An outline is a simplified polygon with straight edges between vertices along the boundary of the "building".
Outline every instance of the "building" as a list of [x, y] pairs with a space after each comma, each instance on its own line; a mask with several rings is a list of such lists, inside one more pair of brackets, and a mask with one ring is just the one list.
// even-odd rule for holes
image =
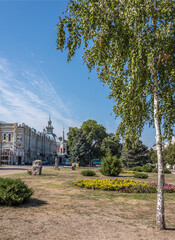
[[68, 158], [67, 145], [67, 141], [65, 139], [64, 132], [64, 128], [63, 131], [63, 137], [60, 137], [59, 140], [60, 140], [58, 146], [57, 150], [58, 162], [61, 165], [70, 165], [70, 163]]
[[49, 163], [54, 163], [55, 156], [57, 155], [57, 150], [60, 144], [58, 143], [56, 135], [53, 132], [53, 128], [51, 119], [49, 119], [47, 128], [42, 130], [44, 132], [38, 132], [33, 128], [29, 127], [23, 123], [19, 125], [16, 123], [10, 123], [0, 122], [0, 159], [2, 164], [13, 164], [17, 165], [26, 164], [31, 164], [34, 160], [38, 159], [47, 161]]

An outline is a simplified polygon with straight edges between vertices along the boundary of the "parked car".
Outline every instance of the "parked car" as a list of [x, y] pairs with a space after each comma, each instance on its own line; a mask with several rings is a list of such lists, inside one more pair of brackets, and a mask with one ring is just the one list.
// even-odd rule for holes
[[48, 163], [48, 161], [46, 160], [44, 160], [42, 161], [43, 165], [47, 165]]
[[96, 166], [99, 165], [100, 167], [101, 163], [101, 160], [99, 159], [92, 159], [91, 163], [92, 161], [92, 166]]

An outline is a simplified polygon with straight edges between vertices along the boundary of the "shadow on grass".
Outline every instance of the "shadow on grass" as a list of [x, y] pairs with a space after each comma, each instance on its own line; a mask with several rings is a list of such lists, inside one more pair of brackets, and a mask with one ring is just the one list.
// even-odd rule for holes
[[124, 175], [120, 175], [116, 177], [119, 178], [129, 178], [129, 177], [133, 178], [133, 175], [126, 175], [128, 176]]
[[40, 175], [38, 176], [41, 177], [54, 177], [59, 175], [57, 174], [58, 172], [54, 173], [43, 173]]
[[46, 202], [46, 201], [35, 198], [32, 198], [30, 199], [26, 202], [20, 205], [14, 206], [12, 207], [17, 208], [27, 208], [34, 207], [38, 207], [49, 204]]

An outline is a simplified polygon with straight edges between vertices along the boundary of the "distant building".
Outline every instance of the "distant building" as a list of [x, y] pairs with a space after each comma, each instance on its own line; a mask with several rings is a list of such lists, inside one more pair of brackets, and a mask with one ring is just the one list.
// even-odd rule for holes
[[59, 140], [57, 151], [58, 161], [58, 163], [61, 165], [70, 165], [69, 159], [68, 158], [67, 145], [67, 141], [65, 139], [64, 132], [64, 128], [63, 130], [63, 136], [61, 137], [59, 137], [60, 142]]
[[34, 160], [39, 159], [47, 161], [49, 163], [54, 163], [55, 156], [57, 155], [57, 150], [59, 146], [56, 136], [53, 132], [53, 128], [51, 119], [49, 119], [47, 128], [42, 130], [44, 132], [38, 132], [33, 128], [29, 127], [23, 123], [19, 125], [16, 123], [10, 123], [0, 122], [0, 160], [2, 164], [13, 164], [17, 165], [26, 164], [31, 164]]

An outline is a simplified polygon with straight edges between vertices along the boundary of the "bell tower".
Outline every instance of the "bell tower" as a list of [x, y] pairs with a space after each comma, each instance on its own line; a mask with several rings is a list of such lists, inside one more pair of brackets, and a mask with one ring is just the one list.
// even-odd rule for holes
[[53, 136], [53, 129], [54, 129], [52, 125], [52, 122], [50, 116], [49, 117], [48, 126], [46, 127], [47, 131], [47, 134], [52, 134]]

